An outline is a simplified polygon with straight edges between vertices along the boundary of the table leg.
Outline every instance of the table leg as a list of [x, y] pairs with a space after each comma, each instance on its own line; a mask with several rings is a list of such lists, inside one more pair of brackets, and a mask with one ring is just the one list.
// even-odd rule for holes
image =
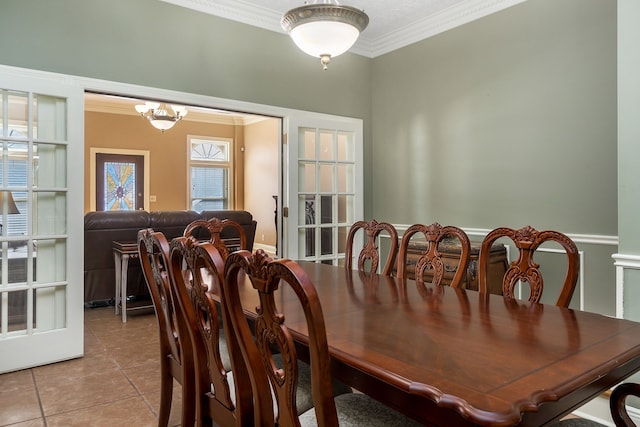
[[129, 256], [128, 254], [122, 254], [121, 273], [121, 279], [120, 277], [121, 284], [121, 288], [122, 314], [122, 323], [127, 323], [127, 313], [126, 309], [127, 297], [127, 276]]
[[121, 268], [122, 262], [121, 257], [119, 252], [114, 251], [115, 276], [115, 315], [120, 315], [121, 291]]

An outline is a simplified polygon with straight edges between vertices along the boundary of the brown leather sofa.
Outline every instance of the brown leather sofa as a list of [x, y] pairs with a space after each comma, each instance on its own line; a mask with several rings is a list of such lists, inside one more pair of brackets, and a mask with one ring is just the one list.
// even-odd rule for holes
[[[160, 211], [150, 212], [140, 210], [136, 211], [88, 212], [84, 219], [84, 296], [85, 306], [90, 307], [114, 304], [115, 295], [115, 263], [112, 245], [112, 241], [136, 242], [138, 230], [150, 228], [164, 233], [169, 240], [181, 235], [188, 224], [196, 219], [209, 219], [213, 217], [234, 220], [243, 226], [246, 234], [248, 248], [252, 251], [257, 223], [249, 212], [232, 210], [199, 212], [189, 210], [179, 211]], [[149, 298], [149, 293], [137, 260], [129, 261], [127, 288], [128, 298], [132, 300]], [[235, 230], [225, 230], [221, 238], [235, 238]]]

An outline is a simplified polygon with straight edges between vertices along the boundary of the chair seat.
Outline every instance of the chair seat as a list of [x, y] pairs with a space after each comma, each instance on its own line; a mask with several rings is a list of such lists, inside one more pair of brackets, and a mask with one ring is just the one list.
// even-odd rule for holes
[[[310, 410], [314, 407], [313, 403], [311, 377], [311, 366], [304, 362], [298, 360], [298, 370], [299, 374], [298, 379], [298, 387], [296, 393], [297, 413], [301, 414]], [[353, 394], [352, 388], [334, 379], [333, 382], [333, 390], [334, 396], [338, 396], [346, 394]], [[274, 355], [274, 361], [278, 364], [281, 359], [281, 355]], [[274, 411], [278, 412], [276, 406], [274, 403]]]
[[[340, 427], [396, 427], [421, 426], [421, 424], [403, 415], [365, 395], [360, 393], [351, 393], [337, 396], [334, 398]], [[310, 409], [299, 416], [301, 426], [317, 426], [316, 414], [314, 409]]]
[[221, 328], [219, 332], [219, 339], [220, 355], [223, 367], [227, 372], [231, 371], [231, 362], [229, 354], [226, 337], [225, 336], [224, 329]]
[[[311, 387], [311, 366], [308, 364], [299, 360], [298, 365], [299, 378], [298, 376], [298, 386], [296, 393], [297, 413], [301, 414], [313, 409], [313, 401]], [[335, 396], [343, 395], [348, 393], [352, 393], [352, 389], [348, 386], [334, 379], [333, 386]], [[228, 371], [227, 378], [230, 389], [232, 401], [235, 403], [235, 391], [233, 373]], [[274, 357], [274, 361], [278, 366], [282, 366], [282, 356], [277, 353]], [[274, 398], [274, 413], [277, 413], [277, 406]], [[222, 340], [221, 345], [222, 348]]]

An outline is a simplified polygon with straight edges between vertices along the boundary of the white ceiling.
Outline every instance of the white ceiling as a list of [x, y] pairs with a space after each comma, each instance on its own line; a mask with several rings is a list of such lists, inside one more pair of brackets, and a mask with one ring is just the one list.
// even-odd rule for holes
[[[340, 3], [362, 9], [369, 17], [369, 23], [351, 52], [370, 57], [375, 57], [418, 41], [522, 2], [527, 0], [348, 0]], [[280, 25], [280, 17], [289, 10], [304, 5], [304, 0], [161, 0], [166, 2], [285, 34]], [[322, 3], [322, 0], [308, 0], [309, 3]]]

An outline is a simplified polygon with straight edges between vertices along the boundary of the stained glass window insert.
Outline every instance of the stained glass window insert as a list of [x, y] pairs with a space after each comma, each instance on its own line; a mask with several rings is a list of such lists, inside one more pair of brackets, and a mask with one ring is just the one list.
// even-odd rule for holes
[[117, 211], [120, 210], [136, 210], [136, 176], [135, 163], [129, 162], [104, 162], [104, 202], [105, 210]]

